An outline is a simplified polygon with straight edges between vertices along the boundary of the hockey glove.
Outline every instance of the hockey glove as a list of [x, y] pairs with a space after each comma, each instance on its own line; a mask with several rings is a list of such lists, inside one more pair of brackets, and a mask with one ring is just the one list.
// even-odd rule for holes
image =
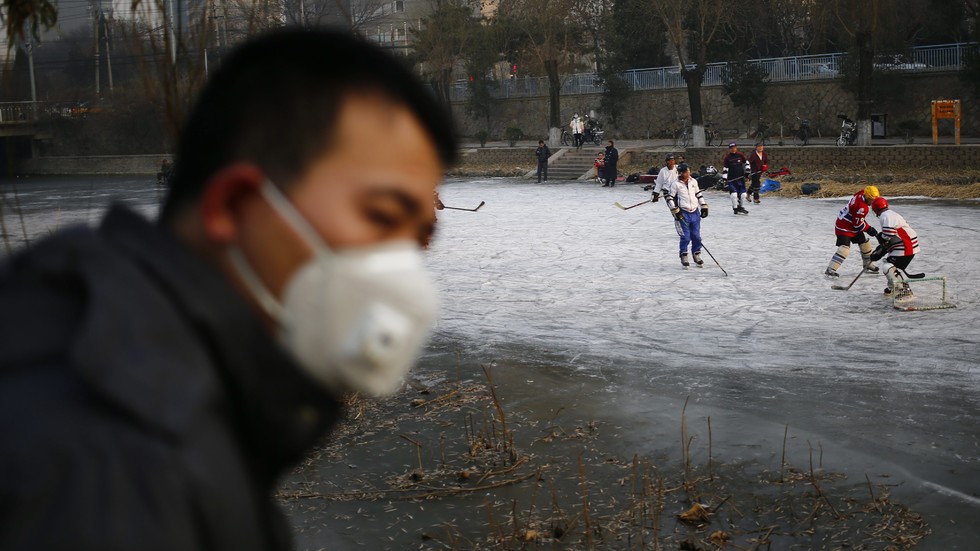
[[700, 209], [700, 216], [702, 219], [708, 217], [708, 209], [707, 204]]
[[881, 244], [871, 253], [870, 258], [871, 261], [877, 261], [881, 259], [885, 255], [886, 251], [884, 244]]
[[675, 207], [670, 210], [672, 214], [676, 220], [681, 220], [681, 210], [677, 207]]
[[866, 231], [867, 235], [874, 237], [878, 235], [878, 231], [873, 227], [871, 226], [870, 225]]
[[658, 202], [660, 197], [659, 193], [655, 192], [653, 192], [652, 197], [652, 202]]

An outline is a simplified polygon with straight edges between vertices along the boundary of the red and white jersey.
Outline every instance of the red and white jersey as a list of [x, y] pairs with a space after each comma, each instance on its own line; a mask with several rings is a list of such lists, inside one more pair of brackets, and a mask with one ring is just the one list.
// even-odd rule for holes
[[839, 212], [835, 228], [836, 235], [841, 235], [849, 237], [853, 237], [858, 233], [866, 231], [869, 226], [865, 219], [868, 215], [870, 211], [869, 205], [865, 202], [863, 190], [858, 192], [853, 196], [845, 207]]
[[879, 216], [882, 228], [881, 233], [885, 239], [885, 243], [891, 243], [887, 251], [887, 256], [909, 256], [919, 253], [919, 246], [916, 232], [911, 228], [903, 217], [893, 210], [886, 209]]

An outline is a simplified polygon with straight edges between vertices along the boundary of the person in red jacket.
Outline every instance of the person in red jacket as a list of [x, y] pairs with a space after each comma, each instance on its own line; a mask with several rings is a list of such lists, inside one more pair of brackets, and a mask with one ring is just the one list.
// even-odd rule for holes
[[747, 193], [756, 204], [760, 204], [761, 176], [768, 171], [769, 163], [769, 159], [763, 143], [760, 142], [755, 145], [755, 151], [749, 155], [750, 170], [751, 176], [751, 185]]
[[838, 271], [841, 265], [848, 255], [851, 243], [858, 244], [863, 260], [863, 269], [869, 272], [876, 273], [880, 270], [871, 260], [872, 247], [865, 234], [875, 236], [879, 232], [864, 220], [870, 212], [870, 204], [881, 195], [876, 186], [869, 185], [854, 195], [845, 207], [839, 212], [835, 227], [837, 248], [824, 274], [831, 277], [839, 277]]

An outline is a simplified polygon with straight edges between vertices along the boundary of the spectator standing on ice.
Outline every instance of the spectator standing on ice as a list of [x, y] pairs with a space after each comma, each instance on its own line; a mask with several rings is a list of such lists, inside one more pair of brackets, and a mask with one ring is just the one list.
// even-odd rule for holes
[[745, 171], [747, 160], [743, 154], [737, 150], [737, 145], [734, 141], [728, 144], [729, 152], [724, 158], [722, 163], [727, 172], [727, 184], [731, 199], [734, 214], [749, 214], [743, 204], [746, 200], [746, 184], [745, 180], [746, 176]]
[[855, 194], [839, 212], [835, 226], [835, 231], [837, 248], [824, 274], [831, 277], [839, 277], [838, 271], [849, 254], [851, 243], [858, 244], [863, 259], [863, 269], [876, 274], [880, 270], [871, 260], [872, 247], [865, 234], [873, 236], [877, 235], [877, 230], [867, 223], [866, 218], [870, 211], [869, 204], [881, 196], [877, 186], [870, 185]]
[[894, 293], [898, 296], [907, 296], [912, 293], [907, 284], [901, 281], [900, 269], [904, 273], [915, 255], [920, 252], [917, 234], [900, 214], [890, 209], [888, 201], [883, 197], [877, 197], [871, 204], [873, 210], [878, 217], [881, 225], [881, 231], [876, 235], [880, 244], [871, 255], [871, 259], [876, 261], [884, 257], [888, 265], [885, 271], [888, 286], [883, 291], [887, 295]]
[[584, 120], [580, 118], [579, 114], [575, 113], [570, 123], [570, 127], [573, 134], [575, 148], [581, 148], [583, 141], [583, 135], [585, 127]]
[[74, 227], [49, 236], [0, 264], [0, 496], [0, 548], [36, 550], [273, 551], [293, 549], [291, 530], [275, 495], [282, 479], [340, 419], [348, 392], [383, 395], [396, 390], [422, 347], [437, 315], [437, 294], [420, 253], [434, 227], [433, 191], [455, 156], [453, 129], [442, 108], [402, 62], [351, 33], [290, 29], [251, 38], [226, 57], [204, 86], [180, 134], [172, 183], [156, 224], [117, 204], [96, 228]]
[[691, 176], [687, 164], [682, 164], [677, 167], [677, 179], [672, 183], [665, 197], [666, 203], [675, 219], [675, 227], [680, 238], [679, 247], [680, 260], [683, 267], [689, 267], [688, 254], [689, 245], [695, 264], [699, 267], [703, 267], [703, 261], [700, 255], [702, 248], [702, 244], [700, 232], [701, 219], [708, 217], [708, 204], [704, 198], [696, 180]]
[[749, 192], [754, 203], [760, 204], [761, 179], [764, 173], [768, 172], [769, 160], [764, 143], [758, 142], [755, 147], [755, 151], [750, 154], [749, 159], [751, 178], [751, 184]]
[[678, 179], [678, 172], [674, 154], [668, 154], [665, 158], [665, 166], [661, 168], [658, 174], [654, 185], [652, 189], [652, 201], [657, 202], [661, 196], [668, 193], [672, 183]]
[[605, 167], [604, 171], [607, 182], [610, 187], [615, 185], [616, 180], [618, 176], [618, 158], [619, 152], [614, 146], [614, 142], [610, 139], [607, 146], [605, 149]]
[[538, 145], [535, 151], [535, 155], [537, 159], [537, 179], [538, 183], [548, 180], [548, 159], [550, 158], [551, 154], [550, 150], [543, 140], [539, 140]]

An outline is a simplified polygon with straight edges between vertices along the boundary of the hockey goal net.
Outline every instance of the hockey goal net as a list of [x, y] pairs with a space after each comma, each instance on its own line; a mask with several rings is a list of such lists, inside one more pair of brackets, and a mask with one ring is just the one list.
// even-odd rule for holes
[[946, 277], [926, 277], [918, 279], [905, 279], [899, 284], [892, 294], [892, 303], [895, 309], [906, 311], [917, 311], [953, 308], [956, 306], [949, 300]]

